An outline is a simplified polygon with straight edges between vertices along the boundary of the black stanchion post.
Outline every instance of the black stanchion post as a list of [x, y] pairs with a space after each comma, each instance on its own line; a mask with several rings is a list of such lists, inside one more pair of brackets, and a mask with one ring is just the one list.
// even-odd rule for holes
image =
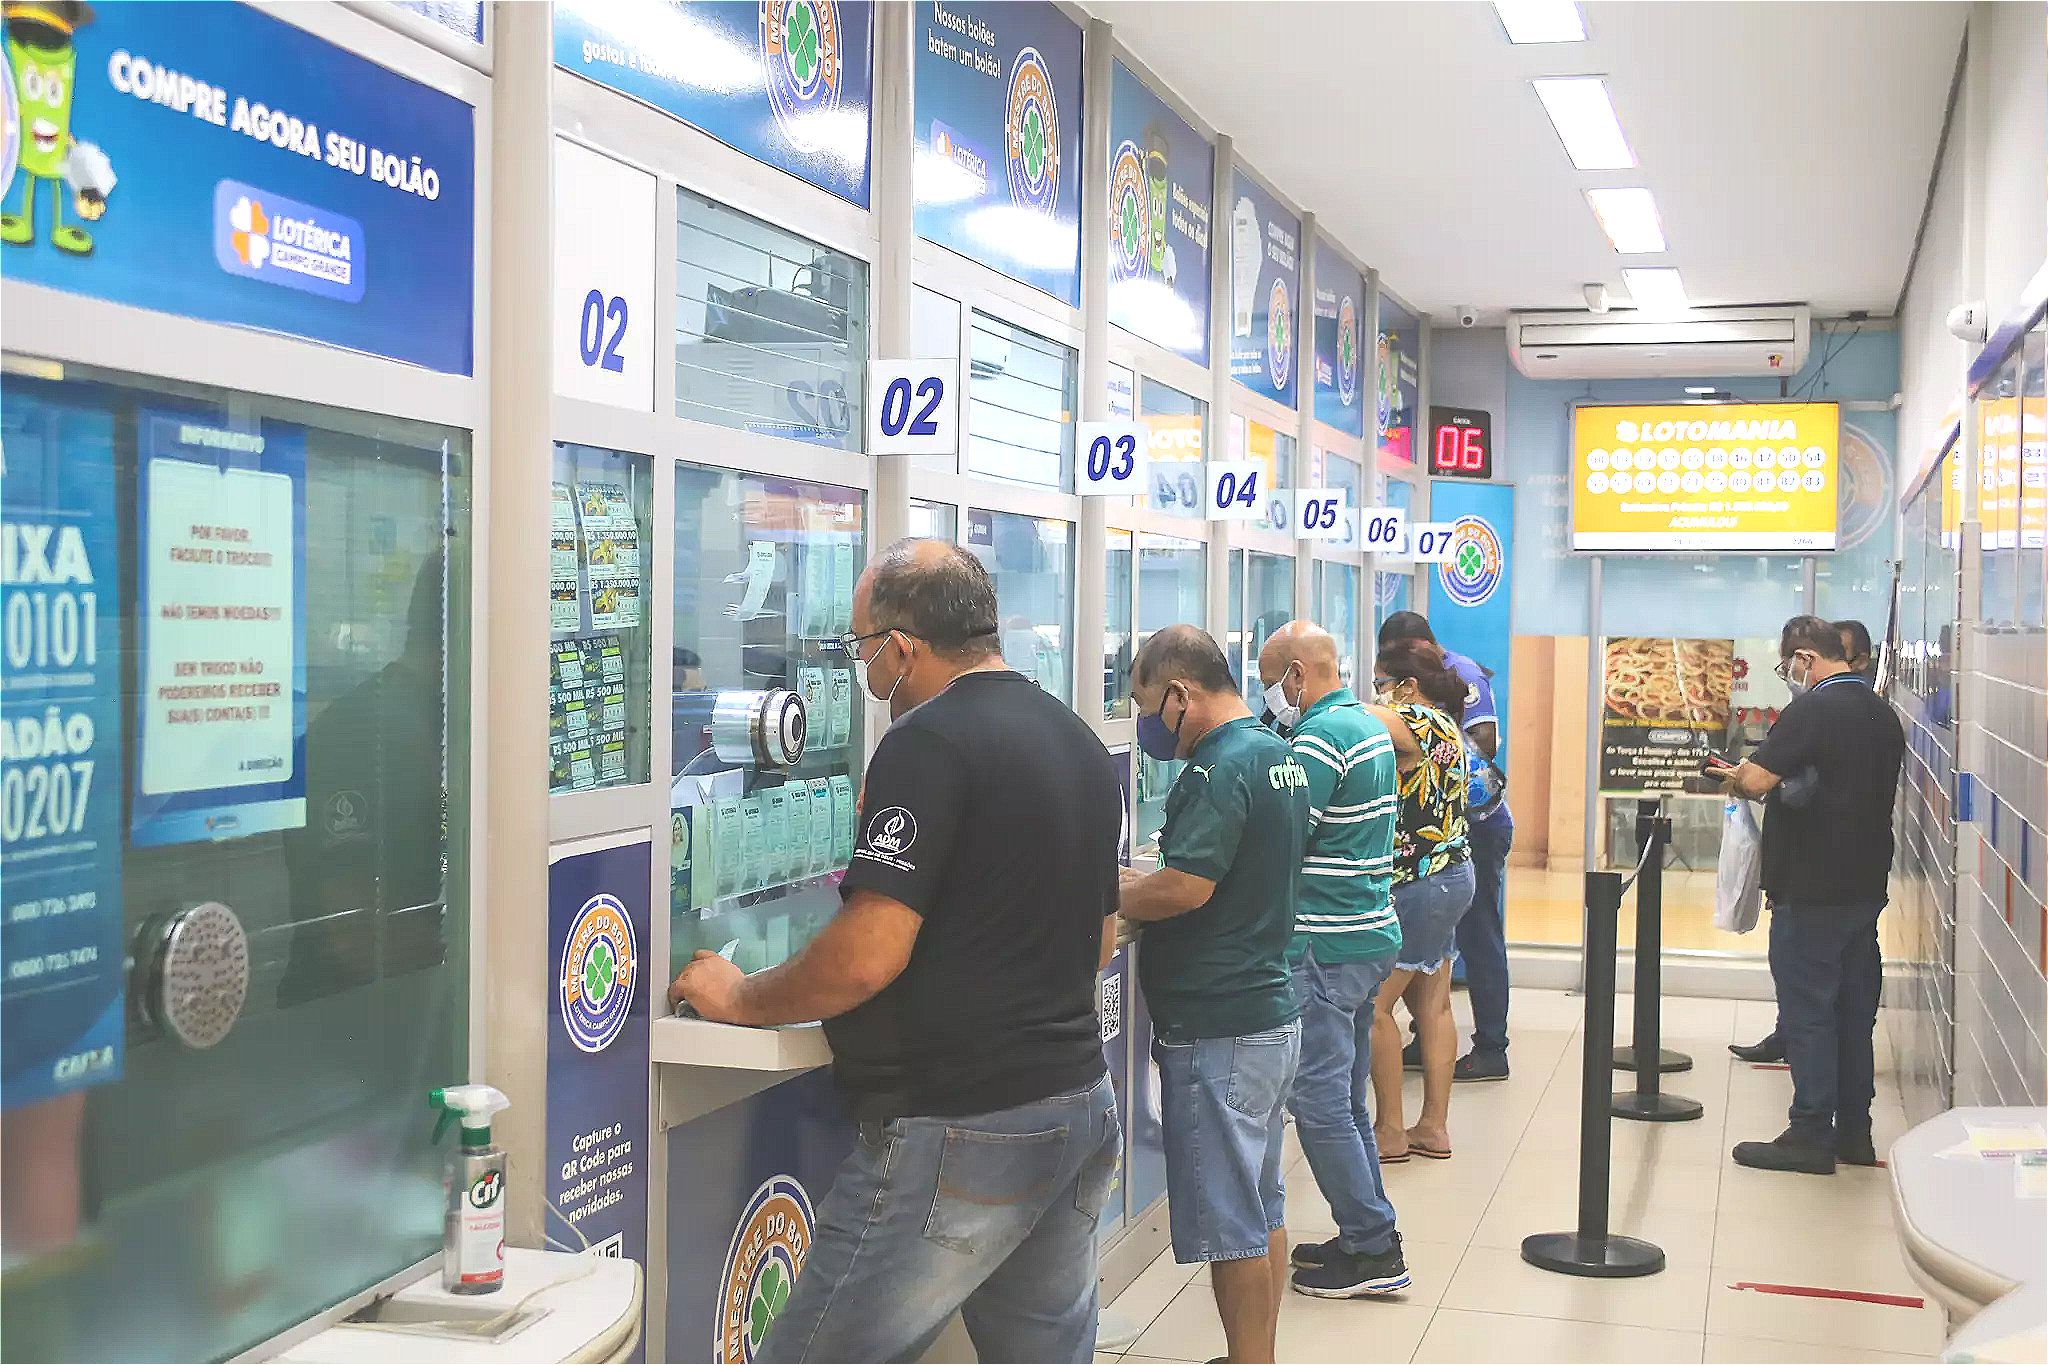
[[1670, 821], [1655, 801], [1640, 802], [1637, 827], [1644, 858], [1636, 882], [1637, 923], [1635, 940], [1634, 1055], [1637, 1059], [1635, 1091], [1614, 1093], [1611, 1112], [1618, 1117], [1650, 1122], [1675, 1122], [1701, 1118], [1704, 1106], [1691, 1098], [1661, 1093], [1660, 1074], [1664, 1068], [1650, 1061], [1661, 1056], [1661, 915], [1662, 855], [1670, 837]]
[[[1647, 901], [1638, 885], [1638, 929], [1635, 953], [1635, 983], [1633, 1043], [1614, 1047], [1614, 1069], [1642, 1072], [1637, 1057], [1645, 1055], [1657, 1058], [1657, 1070], [1665, 1074], [1690, 1070], [1694, 1061], [1688, 1054], [1659, 1047], [1657, 1023], [1661, 992], [1661, 950], [1645, 954], [1642, 926], [1645, 917], [1653, 911], [1661, 915], [1661, 885], [1655, 902]], [[1640, 880], [1646, 882], [1653, 874], [1661, 880], [1664, 848], [1670, 843], [1670, 821], [1660, 814], [1660, 802], [1654, 799], [1638, 800], [1636, 831], [1638, 851], [1648, 849], [1653, 830], [1661, 819], [1664, 841], [1643, 863]], [[1661, 920], [1657, 927], [1661, 938]]]
[[1611, 1143], [1609, 1056], [1614, 1023], [1617, 922], [1623, 882], [1618, 873], [1587, 872], [1585, 883], [1585, 995], [1582, 1061], [1581, 1148], [1578, 1227], [1574, 1231], [1537, 1234], [1524, 1238], [1521, 1248], [1524, 1260], [1541, 1268], [1582, 1277], [1622, 1278], [1654, 1274], [1665, 1268], [1665, 1253], [1652, 1243], [1608, 1232]]

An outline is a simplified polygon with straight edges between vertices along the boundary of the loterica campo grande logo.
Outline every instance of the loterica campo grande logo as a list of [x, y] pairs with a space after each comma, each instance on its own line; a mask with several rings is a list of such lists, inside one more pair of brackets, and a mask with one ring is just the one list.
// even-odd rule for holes
[[1460, 606], [1475, 607], [1490, 599], [1504, 579], [1504, 557], [1499, 537], [1486, 519], [1475, 515], [1466, 515], [1453, 524], [1450, 558], [1439, 565], [1439, 581], [1448, 596]]
[[1059, 117], [1050, 74], [1042, 55], [1033, 47], [1021, 49], [1011, 69], [1006, 105], [1006, 141], [1008, 178], [1012, 199], [1019, 206], [1048, 216], [1057, 204], [1059, 161]]
[[1291, 372], [1293, 336], [1292, 306], [1285, 279], [1277, 279], [1273, 282], [1268, 304], [1267, 366], [1270, 379], [1274, 389], [1286, 390]]
[[585, 902], [572, 923], [563, 950], [558, 985], [563, 1025], [575, 1047], [588, 1054], [604, 1051], [620, 1034], [630, 1018], [638, 963], [634, 931], [624, 907], [615, 897], [599, 893]]
[[754, 1360], [773, 1322], [787, 1304], [795, 1280], [807, 1259], [812, 1237], [813, 1209], [805, 1188], [794, 1176], [776, 1175], [764, 1182], [747, 1201], [735, 1226], [719, 1282], [712, 1357], [720, 1365], [746, 1365]]
[[832, 152], [839, 140], [836, 123], [829, 115], [839, 107], [844, 83], [843, 32], [836, 0], [761, 0], [759, 15], [761, 47], [767, 92], [777, 125], [791, 144], [808, 153]]
[[1339, 397], [1343, 405], [1348, 407], [1355, 401], [1358, 375], [1358, 351], [1359, 337], [1357, 307], [1353, 299], [1347, 295], [1340, 300], [1338, 315], [1337, 340], [1337, 381]]

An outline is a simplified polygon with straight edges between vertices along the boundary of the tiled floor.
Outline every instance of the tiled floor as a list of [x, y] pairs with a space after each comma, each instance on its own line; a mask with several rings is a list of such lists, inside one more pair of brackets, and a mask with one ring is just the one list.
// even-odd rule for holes
[[[1886, 1172], [1844, 1168], [1833, 1179], [1754, 1172], [1734, 1167], [1726, 1154], [1735, 1140], [1772, 1137], [1783, 1127], [1788, 1074], [1736, 1063], [1724, 1046], [1769, 1032], [1772, 1007], [1748, 1002], [1676, 999], [1664, 1003], [1665, 1043], [1693, 1054], [1695, 1069], [1666, 1079], [1666, 1089], [1703, 1101], [1706, 1116], [1688, 1124], [1613, 1123], [1612, 1229], [1652, 1239], [1668, 1253], [1665, 1272], [1635, 1281], [1579, 1279], [1547, 1273], [1520, 1260], [1519, 1244], [1527, 1233], [1569, 1229], [1576, 1219], [1581, 1000], [1560, 993], [1517, 991], [1513, 1007], [1513, 1077], [1505, 1083], [1459, 1086], [1452, 1107], [1453, 1160], [1413, 1161], [1386, 1170], [1415, 1284], [1404, 1294], [1375, 1301], [1325, 1301], [1288, 1293], [1278, 1329], [1280, 1361], [1585, 1361], [1795, 1362], [1931, 1360], [1943, 1341], [1939, 1309], [1765, 1293], [1737, 1286], [1760, 1283], [1918, 1297], [1893, 1235]], [[1122, 1360], [1201, 1362], [1222, 1354], [1224, 1341], [1205, 1276], [1168, 1254], [1148, 1268], [1117, 1301], [1117, 1310], [1147, 1325]], [[1317, 1241], [1335, 1230], [1308, 1168], [1295, 1150], [1287, 1204], [1291, 1235]], [[1881, 1152], [1905, 1125], [1881, 1029], [1877, 1141]], [[1410, 1076], [1409, 1113], [1419, 1104], [1419, 1078]], [[1617, 1015], [1626, 1029], [1630, 1002], [1624, 996]]]

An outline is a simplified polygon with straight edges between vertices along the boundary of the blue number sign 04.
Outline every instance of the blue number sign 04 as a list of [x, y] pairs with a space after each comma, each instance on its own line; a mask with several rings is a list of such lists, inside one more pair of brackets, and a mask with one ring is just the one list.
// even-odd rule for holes
[[927, 376], [915, 386], [914, 398], [925, 400], [922, 407], [915, 409], [911, 379], [904, 377], [895, 378], [887, 385], [882, 398], [879, 415], [881, 432], [888, 437], [937, 435], [938, 425], [934, 417], [945, 395], [944, 381], [940, 376]]
[[1254, 471], [1247, 473], [1240, 482], [1234, 471], [1225, 471], [1218, 476], [1215, 491], [1215, 504], [1218, 511], [1225, 510], [1234, 505], [1257, 507], [1258, 474]]
[[[616, 373], [624, 372], [625, 361], [620, 351], [628, 323], [628, 305], [621, 296], [606, 297], [601, 290], [593, 289], [585, 297], [579, 327], [579, 350], [583, 364]], [[606, 322], [614, 324], [607, 344], [605, 335]]]

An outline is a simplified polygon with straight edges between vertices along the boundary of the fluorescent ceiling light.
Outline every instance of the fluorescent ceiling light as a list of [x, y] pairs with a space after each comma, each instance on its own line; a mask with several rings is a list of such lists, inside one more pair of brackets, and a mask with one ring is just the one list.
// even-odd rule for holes
[[1659, 214], [1651, 192], [1643, 188], [1595, 188], [1584, 192], [1615, 250], [1623, 254], [1663, 253], [1667, 248]]
[[1532, 82], [1575, 168], [1582, 170], [1612, 170], [1633, 168], [1637, 164], [1616, 116], [1604, 79], [1597, 76], [1538, 78]]
[[1685, 387], [1685, 392], [1689, 395], [1705, 397], [1710, 397], [1719, 392], [1713, 385], [1691, 385]]
[[1623, 269], [1624, 284], [1638, 308], [1645, 312], [1669, 313], [1686, 311], [1690, 306], [1677, 269], [1660, 267]]
[[1583, 19], [1574, 0], [1495, 0], [1495, 8], [1510, 42], [1514, 44], [1534, 44], [1584, 41], [1586, 36]]

